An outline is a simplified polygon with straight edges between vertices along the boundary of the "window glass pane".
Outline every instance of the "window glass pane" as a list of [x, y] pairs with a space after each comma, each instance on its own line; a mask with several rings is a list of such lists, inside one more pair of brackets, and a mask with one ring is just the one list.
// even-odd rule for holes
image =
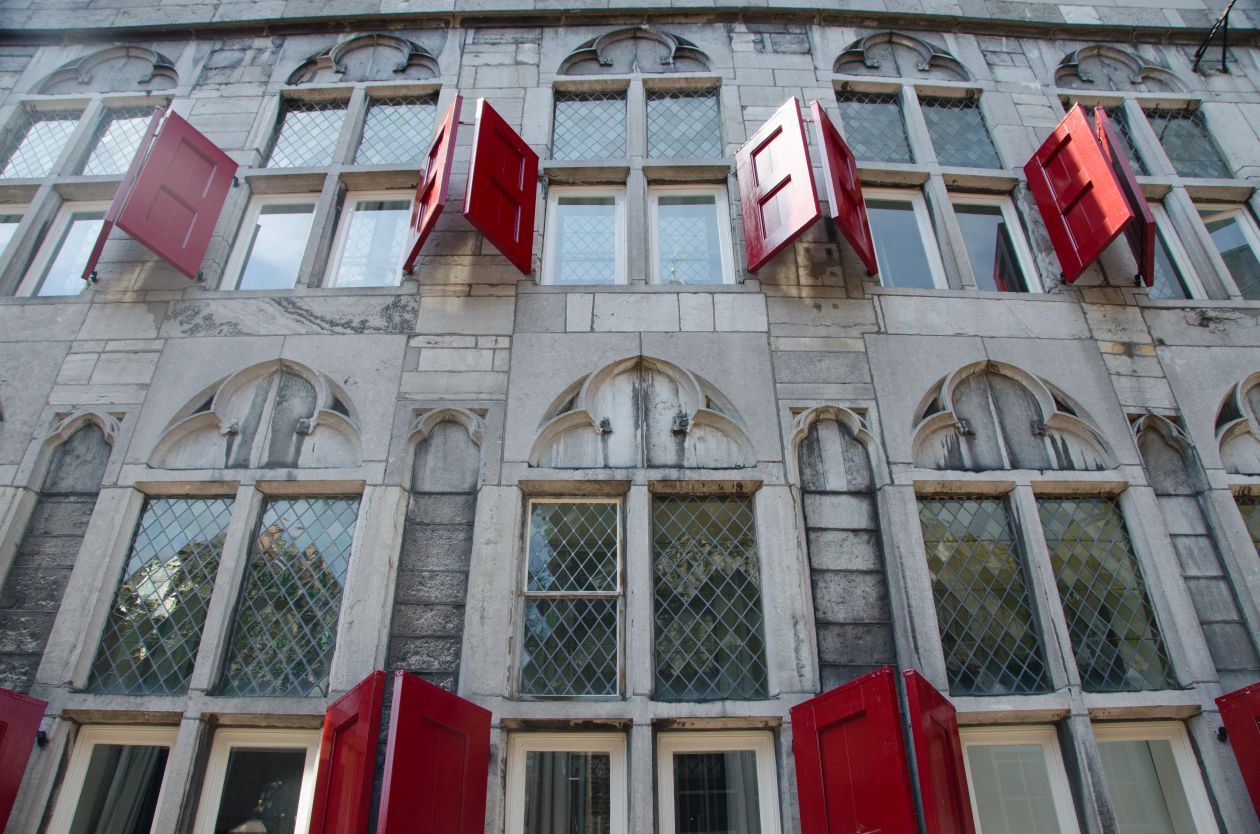
[[673, 754], [675, 815], [675, 829], [678, 834], [760, 834], [761, 828], [755, 751], [747, 750], [707, 753], [677, 753]]
[[1180, 272], [1177, 268], [1162, 234], [1157, 231], [1155, 244], [1154, 281], [1148, 292], [1148, 297], [1158, 299], [1182, 299], [1189, 298], [1189, 294], [1186, 289]]
[[80, 294], [87, 284], [81, 277], [103, 224], [104, 211], [73, 212], [69, 222], [63, 230], [52, 260], [46, 269], [36, 294], [40, 296], [60, 296]]
[[126, 172], [134, 157], [152, 116], [152, 109], [117, 111], [102, 125], [89, 158], [85, 164], [82, 173], [86, 175], [120, 175]]
[[657, 198], [657, 231], [660, 250], [658, 272], [660, 282], [668, 284], [719, 284], [724, 282], [723, 254], [718, 226], [718, 210], [715, 195], [696, 195], [682, 196], [661, 194]]
[[161, 746], [143, 746], [98, 744], [93, 747], [76, 811], [69, 829], [70, 834], [149, 834], [168, 755], [168, 748]]
[[296, 283], [301, 262], [313, 220], [314, 204], [270, 204], [261, 206], [252, 229], [242, 229], [242, 234], [250, 234], [242, 272], [237, 288], [242, 290], [291, 289]]
[[1016, 254], [1002, 209], [998, 206], [988, 205], [955, 205], [955, 213], [964, 241], [964, 245], [978, 289], [991, 291], [1024, 292], [1027, 288], [1019, 268]]
[[527, 589], [533, 591], [578, 592], [616, 591], [618, 586], [618, 504], [611, 502], [570, 503], [534, 502], [531, 507]]
[[252, 545], [247, 573], [236, 614], [222, 688], [225, 694], [294, 697], [323, 696], [327, 693], [329, 666], [334, 649], [342, 592], [359, 503], [358, 499], [322, 498], [273, 499], [264, 505], [257, 536]]
[[1252, 539], [1259, 552], [1260, 550], [1260, 497], [1248, 496], [1237, 496], [1236, 501]]
[[277, 138], [270, 154], [267, 166], [272, 168], [293, 167], [316, 167], [329, 165], [332, 161], [346, 109], [346, 102], [321, 102], [288, 101], [285, 106]]
[[41, 177], [50, 173], [65, 144], [74, 130], [80, 113], [41, 112], [24, 114], [22, 123], [15, 132], [15, 140], [10, 146], [5, 164], [0, 173], [0, 178], [20, 178]]
[[687, 701], [762, 698], [766, 696], [766, 668], [757, 545], [752, 503], [750, 498], [719, 496], [691, 497], [658, 496], [653, 503], [653, 559], [655, 570], [655, 600], [656, 698]]
[[611, 757], [606, 753], [529, 751], [526, 755], [524, 833], [532, 834], [608, 834], [611, 826]]
[[268, 834], [294, 834], [306, 754], [302, 749], [284, 749], [276, 750], [233, 748], [229, 755], [225, 779], [214, 829], [215, 834], [243, 834], [247, 832], [264, 832]]
[[966, 751], [981, 834], [1061, 834], [1044, 749], [1039, 744], [1012, 744], [1008, 745], [966, 745]]
[[977, 102], [973, 100], [953, 98], [922, 98], [921, 102], [922, 110], [939, 162], [944, 165], [989, 168], [998, 168], [1002, 167]]
[[846, 141], [857, 159], [908, 163], [913, 161], [900, 108], [898, 94], [885, 94], [843, 92], [837, 96]]
[[552, 155], [554, 159], [612, 159], [625, 157], [626, 115], [626, 99], [624, 93], [557, 93], [555, 99]]
[[1215, 210], [1201, 210], [1200, 214], [1204, 217], [1206, 226], [1217, 249], [1225, 263], [1242, 296], [1247, 299], [1255, 300], [1260, 299], [1260, 263], [1242, 228], [1243, 218], [1237, 213], [1224, 214]]
[[418, 163], [426, 153], [432, 138], [436, 115], [436, 96], [419, 98], [373, 99], [367, 112], [361, 140], [355, 158], [356, 164], [389, 164]]
[[1131, 741], [1100, 741], [1098, 745], [1108, 787], [1120, 834], [1195, 834], [1196, 830], [1171, 746], [1167, 740], [1135, 740]]
[[1149, 172], [1133, 141], [1131, 128], [1126, 111], [1122, 106], [1118, 105], [1105, 109], [1118, 133], [1128, 160], [1136, 175], [1145, 175]]
[[868, 199], [866, 205], [879, 263], [879, 276], [883, 286], [919, 288], [931, 288], [935, 286], [922, 235], [912, 202], [898, 200]]
[[945, 500], [921, 499], [919, 505], [924, 541], [952, 695], [968, 695], [1046, 692], [1047, 688], [1041, 648], [1021, 562], [1005, 502], [996, 498], [962, 498]]
[[233, 502], [227, 498], [157, 499], [148, 501], [138, 526], [97, 655], [90, 686], [93, 691], [129, 694], [184, 692], [197, 653]]
[[1162, 640], [1118, 505], [1111, 498], [1038, 499], [1038, 507], [1074, 652], [1084, 688], [1088, 691], [1127, 691], [1176, 687]]
[[21, 214], [0, 214], [0, 254], [3, 254], [11, 240], [14, 236], [22, 218]]
[[717, 92], [654, 92], [647, 95], [648, 153], [649, 157], [718, 157], [722, 154]]
[[406, 200], [360, 200], [354, 202], [347, 218], [342, 220], [349, 223], [344, 236], [337, 270], [332, 283], [336, 286], [392, 286], [399, 283], [403, 250], [409, 229], [410, 202]]
[[1157, 110], [1146, 112], [1148, 120], [1157, 135], [1175, 170], [1182, 176], [1228, 178], [1233, 175], [1208, 131], [1202, 114], [1198, 111], [1177, 111]]
[[556, 202], [553, 220], [555, 228], [551, 236], [553, 255], [551, 284], [612, 284], [616, 282], [617, 221], [615, 199], [610, 196], [560, 196]]

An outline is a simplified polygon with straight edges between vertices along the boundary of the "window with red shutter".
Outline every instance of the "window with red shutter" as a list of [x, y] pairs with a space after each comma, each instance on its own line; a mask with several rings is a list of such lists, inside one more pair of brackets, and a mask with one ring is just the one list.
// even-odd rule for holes
[[533, 239], [537, 197], [539, 157], [484, 99], [479, 99], [465, 203], [464, 216], [523, 274], [531, 273]]
[[822, 154], [823, 179], [826, 186], [832, 219], [858, 255], [870, 275], [876, 275], [879, 270], [875, 248], [854, 155], [818, 101], [809, 103], [814, 124], [816, 142]]
[[917, 671], [910, 670], [903, 673], [906, 688], [907, 708], [927, 834], [975, 834], [955, 708]]
[[1155, 252], [1156, 222], [1148, 202], [1138, 183], [1124, 146], [1123, 141], [1104, 108], [1095, 106], [1093, 114], [1099, 143], [1123, 192], [1134, 217], [1125, 227], [1124, 232], [1138, 266], [1138, 276], [1148, 288], [1153, 286], [1155, 279]]
[[47, 703], [6, 689], [0, 689], [0, 831], [4, 830], [16, 799], [25, 772], [28, 759], [36, 741], [36, 735]]
[[1260, 682], [1224, 695], [1215, 700], [1228, 733], [1228, 738], [1253, 805], [1260, 817]]
[[385, 679], [384, 671], [375, 671], [327, 708], [321, 741], [309, 834], [353, 834], [367, 831], [369, 817]]
[[446, 201], [462, 102], [462, 96], [456, 96], [439, 125], [426, 157], [425, 167], [419, 182], [411, 208], [410, 232], [402, 268], [404, 272], [410, 273], [420, 252], [439, 217]]

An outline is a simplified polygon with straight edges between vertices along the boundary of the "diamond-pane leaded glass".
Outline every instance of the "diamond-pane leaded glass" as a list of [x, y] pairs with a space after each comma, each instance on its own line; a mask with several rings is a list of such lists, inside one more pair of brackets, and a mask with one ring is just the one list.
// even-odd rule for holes
[[719, 496], [659, 496], [653, 505], [653, 558], [655, 573], [655, 604], [656, 698], [689, 701], [764, 698], [767, 691], [763, 620], [755, 524], [751, 498]]
[[436, 114], [436, 98], [430, 97], [378, 99], [371, 101], [364, 124], [363, 133], [355, 158], [356, 164], [387, 164], [418, 163], [426, 153], [432, 138]]
[[852, 92], [841, 92], [837, 97], [846, 140], [857, 159], [908, 163], [913, 161], [906, 133], [898, 96], [894, 94], [883, 94]]
[[1132, 136], [1132, 130], [1128, 120], [1127, 112], [1123, 106], [1119, 105], [1105, 109], [1124, 147], [1127, 158], [1135, 174], [1146, 176], [1149, 172], [1134, 143]]
[[593, 502], [571, 503], [536, 502], [531, 504], [528, 576], [527, 590], [531, 592], [616, 592], [618, 588], [618, 504], [611, 502]]
[[722, 154], [717, 92], [654, 92], [647, 95], [648, 156], [653, 157], [718, 157]]
[[225, 695], [319, 697], [327, 693], [329, 666], [334, 648], [344, 580], [347, 572], [359, 501], [351, 498], [318, 497], [270, 500], [264, 507], [257, 537], [252, 545], [246, 579], [238, 606], [222, 687]]
[[76, 126], [79, 116], [78, 112], [30, 112], [23, 115], [23, 122], [15, 132], [15, 141], [10, 145], [5, 164], [0, 173], [0, 178], [20, 178], [41, 177], [50, 173], [54, 164]]
[[339, 137], [347, 106], [345, 102], [311, 102], [292, 100], [286, 103], [279, 129], [279, 133], [268, 160], [267, 166], [273, 168], [296, 167], [319, 167], [331, 164]]
[[1183, 110], [1146, 110], [1146, 116], [1178, 174], [1189, 177], [1230, 178], [1232, 174], [1210, 134], [1200, 112]]
[[152, 115], [152, 108], [114, 111], [99, 130], [90, 155], [81, 172], [86, 175], [119, 175], [125, 173], [135, 155]]
[[1260, 498], [1252, 496], [1238, 496], [1236, 500], [1254, 544], [1260, 553]]
[[206, 613], [210, 601], [233, 501], [225, 498], [160, 498], [149, 500], [140, 519], [97, 654], [90, 685], [91, 691], [124, 694], [175, 694], [185, 691], [199, 646]]
[[1169, 688], [1176, 685], [1120, 510], [1114, 499], [1100, 498], [1038, 499], [1039, 512], [1076, 660], [1086, 691], [1127, 691]]
[[1001, 164], [977, 102], [968, 99], [948, 98], [921, 98], [921, 107], [939, 162], [944, 165], [986, 168], [1000, 168]]
[[626, 99], [624, 93], [558, 93], [555, 98], [553, 140], [553, 159], [612, 159], [625, 157], [626, 135]]
[[1042, 651], [1021, 563], [1005, 502], [996, 498], [921, 499], [919, 506], [924, 541], [952, 695], [1031, 693], [1047, 691]]

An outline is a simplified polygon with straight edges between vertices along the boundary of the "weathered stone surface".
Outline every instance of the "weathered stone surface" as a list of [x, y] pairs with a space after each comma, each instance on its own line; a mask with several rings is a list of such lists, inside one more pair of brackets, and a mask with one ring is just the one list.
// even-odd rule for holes
[[886, 585], [882, 573], [833, 572], [828, 571], [813, 573], [814, 606], [817, 618], [822, 621], [834, 623], [887, 621], [891, 619]]
[[419, 308], [413, 297], [400, 296], [326, 297], [279, 296], [271, 298], [247, 298], [180, 302], [173, 305], [161, 325], [160, 334], [163, 338], [203, 336], [245, 336], [252, 335], [405, 333], [414, 331]]
[[432, 494], [415, 495], [409, 504], [407, 516], [409, 523], [424, 524], [471, 524], [474, 519], [476, 506], [476, 496], [468, 494]]
[[829, 530], [811, 530], [808, 536], [808, 543], [811, 566], [816, 570], [881, 570], [877, 533], [869, 531]]
[[466, 573], [462, 572], [425, 571], [400, 568], [396, 588], [396, 599], [401, 602], [452, 604], [461, 603], [465, 597], [468, 578]]

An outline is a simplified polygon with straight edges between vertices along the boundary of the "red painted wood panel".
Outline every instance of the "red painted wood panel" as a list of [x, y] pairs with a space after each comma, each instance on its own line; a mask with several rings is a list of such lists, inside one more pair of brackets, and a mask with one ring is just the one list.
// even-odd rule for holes
[[927, 834], [975, 834], [956, 713], [952, 704], [915, 670], [907, 670], [903, 675], [906, 687], [907, 707]]
[[864, 201], [855, 156], [817, 100], [810, 102], [816, 142], [822, 154], [823, 179], [826, 186], [832, 219], [853, 248], [871, 276], [878, 274], [877, 257]]
[[36, 734], [48, 703], [5, 689], [0, 689], [0, 831], [4, 830], [16, 799], [26, 768], [29, 757], [36, 742]]
[[427, 155], [424, 169], [420, 178], [411, 208], [409, 239], [402, 268], [404, 272], [410, 273], [428, 237], [435, 225], [444, 207], [447, 195], [463, 97], [457, 95], [439, 124]]
[[116, 191], [105, 217], [99, 234], [83, 270], [82, 278], [85, 282], [95, 279], [95, 270], [106, 241], [134, 187], [136, 181], [159, 128], [165, 111], [157, 107], [152, 115], [131, 162]]
[[375, 671], [327, 708], [322, 734], [310, 829], [310, 834], [366, 834], [370, 817], [373, 780], [376, 764], [385, 677], [384, 671]]
[[538, 183], [539, 157], [528, 145], [484, 99], [478, 99], [475, 132], [465, 202], [464, 217], [473, 225], [524, 275], [531, 272]]
[[1138, 274], [1148, 288], [1154, 285], [1156, 222], [1147, 200], [1137, 180], [1117, 130], [1103, 107], [1096, 107], [1093, 112], [1098, 140], [1135, 218], [1126, 225], [1124, 232], [1138, 265]]
[[1216, 699], [1223, 721], [1227, 730], [1229, 743], [1232, 748], [1253, 805], [1260, 818], [1260, 682], [1224, 695]]

